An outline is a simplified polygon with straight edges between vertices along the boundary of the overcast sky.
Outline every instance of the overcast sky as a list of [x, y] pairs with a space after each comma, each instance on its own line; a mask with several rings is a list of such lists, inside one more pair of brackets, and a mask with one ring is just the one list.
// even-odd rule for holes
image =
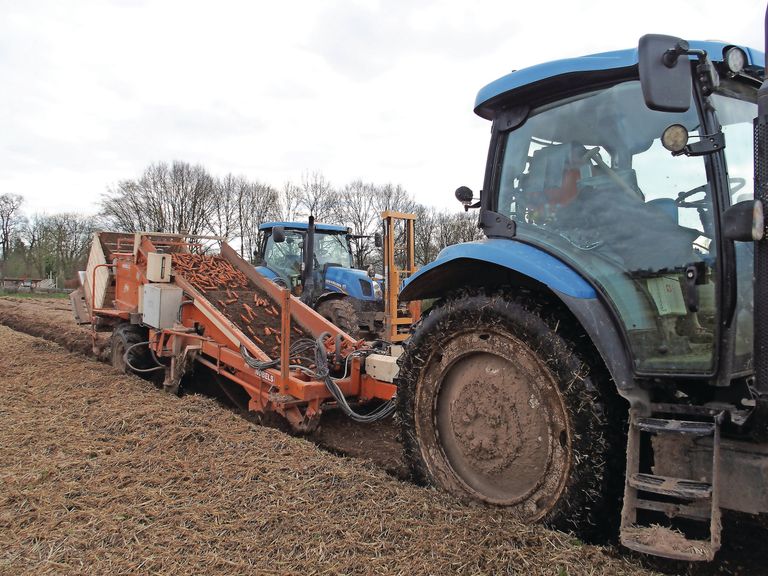
[[338, 186], [357, 178], [376, 183], [400, 183], [424, 204], [454, 208], [453, 190], [460, 185], [481, 186], [490, 125], [472, 113], [476, 92], [484, 85], [511, 70], [549, 60], [635, 46], [643, 33], [666, 33], [690, 39], [716, 39], [763, 49], [764, 0], [731, 0], [727, 2], [674, 0], [636, 2], [563, 0], [534, 2], [469, 0], [459, 1], [286, 0], [256, 1], [86, 1], [0, 0], [0, 193], [22, 194], [26, 213], [68, 211], [96, 213], [101, 194], [120, 179], [137, 177], [150, 162], [179, 160], [202, 164], [213, 174], [237, 173], [277, 186], [316, 170]]

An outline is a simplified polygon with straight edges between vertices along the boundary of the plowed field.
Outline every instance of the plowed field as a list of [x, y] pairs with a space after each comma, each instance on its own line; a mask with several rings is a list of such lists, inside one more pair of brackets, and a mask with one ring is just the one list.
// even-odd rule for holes
[[311, 443], [270, 428], [253, 425], [205, 397], [192, 394], [181, 399], [160, 393], [149, 383], [123, 375], [47, 341], [0, 327], [0, 339], [4, 352], [0, 360], [0, 572], [7, 574], [83, 573], [308, 574], [451, 574], [456, 572], [498, 574], [640, 574], [644, 571], [595, 547], [578, 544], [565, 534], [520, 525], [502, 511], [460, 504], [440, 493], [397, 480], [371, 464], [332, 455]]
[[[198, 395], [168, 396], [141, 379], [122, 375], [93, 360], [91, 331], [75, 325], [66, 299], [0, 298], [0, 364], [0, 574], [144, 573], [359, 574], [646, 574], [637, 557], [583, 544], [565, 534], [519, 524], [502, 510], [461, 504], [440, 493], [399, 480], [406, 474], [392, 421], [364, 428], [330, 412], [313, 441], [333, 451], [273, 429], [256, 425], [212, 399]], [[666, 572], [696, 575], [766, 574], [765, 531], [750, 521], [725, 519], [724, 549], [711, 565], [654, 564]], [[97, 334], [97, 347], [107, 344], [108, 334]]]

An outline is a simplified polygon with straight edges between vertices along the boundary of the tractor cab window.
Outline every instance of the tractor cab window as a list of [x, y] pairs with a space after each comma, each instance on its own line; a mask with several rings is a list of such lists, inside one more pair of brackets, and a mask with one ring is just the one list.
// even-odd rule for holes
[[[755, 87], [730, 79], [724, 78], [712, 100], [726, 140], [725, 153], [728, 171], [728, 179], [731, 203], [752, 199], [754, 195], [754, 167], [753, 120], [757, 115], [756, 96]], [[734, 348], [734, 372], [750, 371], [753, 346], [753, 318], [754, 314], [752, 281], [754, 264], [754, 242], [734, 242], [737, 273], [736, 330]]]
[[674, 157], [660, 145], [660, 137], [666, 127], [675, 123], [684, 125], [695, 140], [700, 124], [695, 108], [681, 114], [654, 112], [645, 107], [639, 82], [631, 81], [543, 106], [533, 111], [524, 124], [506, 135], [497, 187], [496, 210], [518, 222], [518, 237], [557, 255], [600, 286], [617, 311], [624, 326], [638, 371], [649, 373], [699, 373], [712, 371], [716, 333], [715, 265], [716, 261], [712, 198], [702, 157]]
[[320, 268], [331, 264], [346, 268], [352, 268], [352, 260], [349, 245], [346, 234], [315, 233], [315, 254], [316, 260], [315, 265]]
[[295, 231], [285, 230], [285, 242], [275, 243], [271, 234], [267, 237], [264, 255], [264, 261], [267, 266], [285, 280], [288, 286], [295, 286], [301, 274], [301, 269], [303, 258], [303, 235]]

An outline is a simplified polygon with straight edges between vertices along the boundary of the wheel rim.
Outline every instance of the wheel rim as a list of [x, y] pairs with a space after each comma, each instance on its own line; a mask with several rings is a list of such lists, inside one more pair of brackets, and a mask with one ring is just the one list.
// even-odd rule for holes
[[553, 375], [526, 345], [508, 336], [488, 332], [467, 334], [455, 337], [444, 350], [437, 367], [440, 381], [433, 409], [435, 431], [440, 448], [453, 475], [473, 497], [495, 504], [519, 506], [523, 515], [530, 520], [541, 518], [554, 506], [562, 492], [570, 467], [570, 438], [563, 401]]

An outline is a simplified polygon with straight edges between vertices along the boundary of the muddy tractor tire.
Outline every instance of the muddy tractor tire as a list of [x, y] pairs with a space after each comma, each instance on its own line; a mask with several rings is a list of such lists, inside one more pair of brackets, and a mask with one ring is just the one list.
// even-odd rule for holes
[[568, 342], [542, 319], [534, 306], [501, 293], [493, 295], [462, 293], [441, 303], [425, 317], [407, 344], [400, 362], [398, 409], [407, 460], [415, 480], [440, 487], [460, 498], [513, 508], [525, 522], [541, 521], [558, 528], [575, 530], [592, 540], [590, 527], [598, 523], [606, 505], [606, 460], [610, 457], [611, 443], [599, 394], [590, 377], [590, 369]]
[[319, 314], [342, 330], [353, 338], [359, 338], [360, 330], [356, 311], [352, 303], [346, 298], [335, 298], [337, 299], [326, 300], [322, 302], [317, 306], [316, 310]]
[[[142, 373], [136, 372], [131, 368], [137, 368], [141, 370], [149, 369], [155, 365], [151, 357], [147, 346], [130, 347], [148, 340], [147, 330], [123, 321], [115, 327], [112, 334], [110, 343], [111, 349], [111, 363], [114, 368], [126, 374], [135, 374], [146, 379], [151, 379], [152, 373]], [[126, 363], [125, 354], [130, 349], [127, 356], [128, 363]]]

